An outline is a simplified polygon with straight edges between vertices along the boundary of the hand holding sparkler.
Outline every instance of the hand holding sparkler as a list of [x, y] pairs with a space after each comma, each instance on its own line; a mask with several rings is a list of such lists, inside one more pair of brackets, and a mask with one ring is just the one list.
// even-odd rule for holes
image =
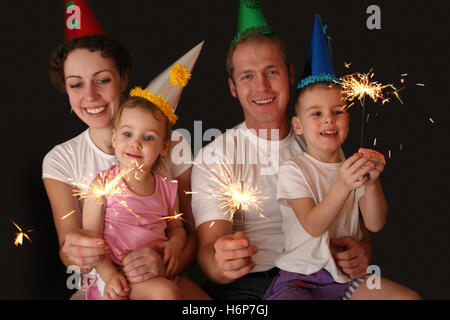
[[243, 232], [237, 232], [233, 234], [223, 236], [217, 239], [214, 244], [215, 254], [215, 259], [221, 272], [227, 279], [232, 280], [240, 278], [250, 272], [256, 265], [251, 256], [256, 253], [257, 253], [258, 249], [255, 245], [251, 245], [249, 239]]
[[370, 163], [373, 164], [373, 169], [368, 172], [367, 174], [369, 179], [367, 183], [368, 184], [372, 184], [376, 182], [379, 176], [382, 172], [386, 163], [384, 155], [374, 150], [370, 149], [361, 148], [357, 151], [363, 155], [368, 159], [369, 159]]

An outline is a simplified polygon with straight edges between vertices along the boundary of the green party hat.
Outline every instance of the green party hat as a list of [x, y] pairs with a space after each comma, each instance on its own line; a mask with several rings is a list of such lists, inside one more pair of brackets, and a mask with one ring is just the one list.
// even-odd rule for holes
[[260, 0], [240, 0], [239, 7], [237, 23], [237, 28], [235, 37], [231, 43], [231, 47], [240, 39], [241, 35], [245, 32], [260, 32], [264, 34], [273, 34], [275, 33], [271, 27], [268, 24], [261, 9]]

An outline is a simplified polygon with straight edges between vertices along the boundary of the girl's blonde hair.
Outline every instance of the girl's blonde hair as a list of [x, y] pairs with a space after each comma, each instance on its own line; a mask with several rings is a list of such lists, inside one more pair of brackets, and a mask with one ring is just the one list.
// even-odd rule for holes
[[151, 113], [157, 120], [164, 122], [165, 126], [165, 132], [164, 141], [170, 140], [172, 131], [171, 124], [167, 118], [158, 107], [157, 107], [151, 102], [146, 99], [139, 97], [127, 97], [122, 103], [118, 110], [114, 116], [113, 121], [113, 129], [117, 130], [119, 123], [120, 119], [124, 109], [140, 108]]

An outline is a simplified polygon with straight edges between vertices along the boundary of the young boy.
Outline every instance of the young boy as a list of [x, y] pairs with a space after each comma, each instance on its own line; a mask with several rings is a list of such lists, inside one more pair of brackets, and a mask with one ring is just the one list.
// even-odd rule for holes
[[[380, 279], [381, 288], [371, 290], [365, 285], [361, 285], [368, 277], [353, 280], [341, 271], [333, 259], [333, 255], [336, 251], [330, 244], [330, 239], [349, 236], [357, 240], [363, 238], [359, 223], [359, 209], [366, 228], [374, 233], [381, 230], [385, 224], [387, 215], [387, 205], [380, 182], [378, 178], [385, 166], [385, 160], [383, 155], [373, 150], [363, 149], [345, 160], [341, 148], [348, 134], [350, 120], [340, 88], [336, 81], [330, 60], [324, 63], [310, 63], [314, 67], [305, 68], [311, 72], [298, 86], [298, 92], [295, 104], [296, 115], [292, 120], [292, 125], [296, 134], [303, 135], [306, 142], [306, 151], [281, 165], [278, 178], [277, 200], [280, 204], [282, 216], [282, 229], [285, 241], [285, 251], [274, 263], [281, 269], [279, 274], [274, 280], [265, 295], [265, 299], [287, 299], [291, 300], [314, 299], [407, 299], [419, 298], [414, 291], [385, 279]], [[309, 57], [326, 57], [321, 48], [309, 52]], [[317, 27], [316, 36], [323, 37], [322, 28]], [[319, 72], [313, 68], [318, 65], [322, 67]], [[325, 41], [322, 41], [322, 48], [326, 47]], [[315, 25], [320, 26], [318, 17]], [[322, 50], [321, 55], [317, 50]]]

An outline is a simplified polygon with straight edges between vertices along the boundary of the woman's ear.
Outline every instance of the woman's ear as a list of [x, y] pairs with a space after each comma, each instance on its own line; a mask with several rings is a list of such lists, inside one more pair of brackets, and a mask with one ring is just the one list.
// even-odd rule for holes
[[299, 135], [303, 134], [303, 130], [300, 119], [296, 116], [293, 116], [292, 121], [292, 127], [294, 131], [297, 135]]
[[123, 72], [121, 80], [121, 93], [123, 93], [125, 92], [128, 85], [129, 77], [129, 69], [127, 69]]

